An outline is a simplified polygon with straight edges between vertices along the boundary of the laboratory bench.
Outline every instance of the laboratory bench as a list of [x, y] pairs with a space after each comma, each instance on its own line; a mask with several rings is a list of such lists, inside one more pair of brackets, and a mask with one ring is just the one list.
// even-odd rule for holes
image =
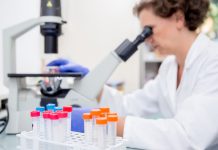
[[17, 147], [19, 144], [19, 138], [15, 136], [17, 135], [8, 135], [4, 133], [0, 134], [0, 150], [18, 150]]
[[[4, 133], [0, 134], [0, 150], [18, 150], [17, 146], [19, 145], [19, 138], [15, 136], [17, 135], [8, 135]], [[127, 148], [127, 150], [133, 150], [132, 148]], [[133, 149], [135, 150], [137, 149]]]

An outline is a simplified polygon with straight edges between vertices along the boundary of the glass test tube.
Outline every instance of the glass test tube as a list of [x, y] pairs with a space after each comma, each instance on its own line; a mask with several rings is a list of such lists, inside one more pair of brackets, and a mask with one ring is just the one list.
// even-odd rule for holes
[[107, 118], [103, 117], [105, 118], [97, 118], [96, 121], [97, 137], [97, 146], [101, 149], [105, 149], [106, 147], [106, 141], [107, 137], [106, 130], [107, 122]]
[[40, 112], [40, 116], [39, 123], [40, 121], [39, 126], [39, 134], [42, 138], [44, 135], [44, 125], [43, 112], [45, 111], [45, 107], [36, 107], [36, 111], [39, 111]]
[[64, 106], [63, 108], [63, 112], [64, 111], [68, 113], [67, 124], [67, 131], [69, 135], [71, 132], [71, 123], [72, 119], [71, 121], [72, 106]]
[[93, 132], [93, 137], [92, 141], [95, 145], [97, 141], [97, 135], [96, 122], [96, 118], [100, 117], [101, 113], [100, 109], [93, 109], [93, 111], [92, 109], [90, 113], [92, 116], [92, 120], [93, 130], [92, 128]]
[[32, 132], [33, 132], [33, 136], [39, 136], [39, 122], [40, 112], [38, 111], [32, 111], [30, 114], [30, 115], [32, 119], [32, 123], [33, 127]]
[[58, 115], [54, 113], [51, 113], [50, 116], [51, 121], [52, 135], [52, 140], [55, 141], [62, 141], [60, 139], [60, 135], [59, 126], [60, 124]]
[[108, 115], [107, 120], [108, 121], [107, 128], [108, 132], [107, 130], [107, 140], [109, 145], [115, 145], [116, 143], [117, 128], [118, 116], [116, 115]]
[[60, 137], [60, 142], [64, 142], [66, 140], [67, 136], [67, 123], [68, 113], [63, 111], [59, 111], [57, 112], [59, 119], [59, 123], [60, 123], [59, 127]]
[[44, 131], [44, 136], [46, 140], [51, 140], [52, 138], [52, 131], [51, 126], [50, 113], [52, 112], [47, 111], [43, 113], [44, 123], [44, 129], [45, 133]]
[[91, 131], [93, 130], [92, 127], [93, 127], [92, 116], [90, 113], [84, 113], [83, 116], [84, 123], [84, 127], [85, 141], [88, 143], [92, 143], [93, 132]]

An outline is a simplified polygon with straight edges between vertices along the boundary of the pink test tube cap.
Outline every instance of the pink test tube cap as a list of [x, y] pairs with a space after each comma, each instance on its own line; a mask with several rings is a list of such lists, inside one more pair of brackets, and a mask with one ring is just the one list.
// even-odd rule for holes
[[50, 119], [53, 120], [58, 120], [59, 118], [58, 114], [54, 113], [51, 113], [50, 115]]
[[67, 118], [68, 116], [68, 112], [62, 111], [58, 111], [57, 113], [59, 118]]
[[40, 112], [38, 111], [32, 111], [30, 114], [31, 117], [39, 117], [40, 116]]

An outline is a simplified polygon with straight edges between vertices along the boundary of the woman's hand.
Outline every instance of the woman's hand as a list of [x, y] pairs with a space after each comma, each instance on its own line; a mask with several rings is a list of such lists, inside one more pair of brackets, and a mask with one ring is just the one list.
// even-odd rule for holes
[[59, 71], [62, 72], [73, 72], [82, 73], [82, 76], [85, 76], [89, 71], [89, 69], [85, 67], [75, 63], [72, 61], [66, 59], [60, 58], [61, 59], [57, 59], [52, 61], [48, 64], [46, 65], [49, 66], [57, 66], [59, 67]]

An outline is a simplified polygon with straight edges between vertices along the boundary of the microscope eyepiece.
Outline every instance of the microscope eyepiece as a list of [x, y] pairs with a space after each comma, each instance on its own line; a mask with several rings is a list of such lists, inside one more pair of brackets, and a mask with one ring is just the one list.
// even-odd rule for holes
[[120, 58], [124, 61], [128, 60], [130, 56], [132, 56], [137, 50], [138, 45], [145, 41], [145, 39], [151, 36], [153, 32], [152, 31], [152, 27], [148, 26], [145, 26], [141, 34], [139, 34], [133, 42], [132, 42], [127, 39], [122, 43], [121, 44], [115, 51]]
[[149, 37], [153, 34], [152, 29], [153, 28], [149, 26], [145, 26], [141, 34], [137, 36], [137, 37], [133, 42], [134, 45], [137, 46], [143, 42], [144, 40], [145, 42], [145, 39]]
[[153, 34], [152, 27], [148, 26], [145, 26], [141, 34], [140, 34], [143, 39], [144, 37], [144, 40], [149, 37]]

